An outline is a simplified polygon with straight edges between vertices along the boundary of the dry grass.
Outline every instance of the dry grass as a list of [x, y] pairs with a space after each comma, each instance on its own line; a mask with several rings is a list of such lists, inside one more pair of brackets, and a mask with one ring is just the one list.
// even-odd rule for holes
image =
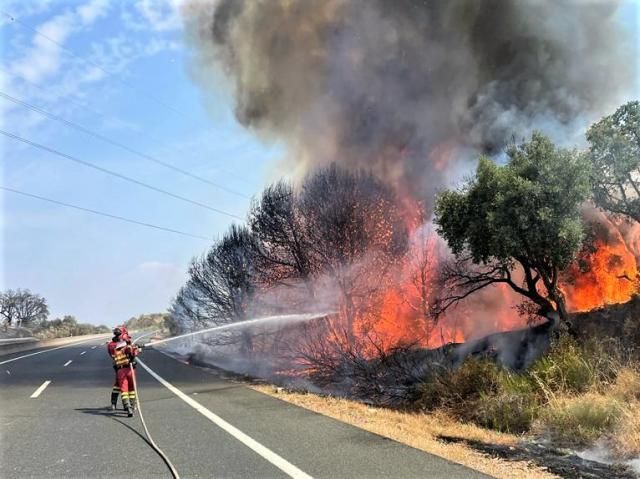
[[437, 440], [438, 435], [454, 436], [499, 444], [513, 444], [519, 439], [515, 436], [491, 431], [469, 424], [463, 424], [453, 420], [442, 413], [426, 414], [417, 414], [372, 407], [350, 400], [307, 394], [281, 392], [272, 386], [254, 386], [256, 390], [382, 436], [395, 440], [426, 452], [434, 454], [500, 479], [522, 479], [526, 478], [545, 479], [558, 477], [528, 462], [514, 462], [490, 458], [471, 449], [463, 444], [450, 444]]
[[626, 403], [620, 422], [614, 430], [609, 438], [609, 443], [614, 455], [619, 458], [623, 459], [627, 459], [640, 456], [640, 372], [630, 368], [626, 368], [621, 370], [612, 389], [612, 394], [620, 400]]
[[551, 437], [556, 444], [573, 447], [586, 447], [592, 445], [601, 437], [614, 431], [623, 416], [626, 409], [623, 403], [613, 397], [597, 393], [588, 393], [578, 396], [566, 396], [553, 399], [544, 409], [535, 427], [538, 433]]
[[625, 413], [623, 419], [613, 433], [608, 441], [615, 457], [622, 459], [631, 459], [640, 456], [640, 403], [633, 403]]
[[534, 427], [537, 433], [552, 438], [556, 443], [577, 447], [588, 447], [603, 439], [612, 453], [612, 459], [627, 459], [640, 456], [640, 371], [630, 367], [623, 367], [618, 373], [614, 383], [609, 385], [600, 384], [593, 387], [591, 391], [584, 394], [574, 395], [555, 395], [544, 408]]
[[640, 401], [640, 372], [634, 369], [627, 367], [621, 369], [617, 376], [616, 380], [610, 391], [611, 394], [621, 400], [627, 402]]

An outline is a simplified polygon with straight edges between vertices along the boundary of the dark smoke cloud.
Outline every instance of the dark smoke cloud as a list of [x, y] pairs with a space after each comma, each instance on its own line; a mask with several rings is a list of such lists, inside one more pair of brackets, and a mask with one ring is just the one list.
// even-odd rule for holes
[[265, 136], [285, 140], [291, 148], [291, 157], [301, 171], [333, 160], [352, 167], [369, 167], [388, 180], [404, 184], [423, 194], [443, 184], [453, 168], [451, 158], [458, 158], [462, 151], [497, 153], [512, 139], [522, 140], [535, 128], [555, 134], [556, 140], [575, 132], [576, 127], [607, 111], [623, 99], [630, 85], [635, 58], [629, 54], [627, 38], [615, 19], [616, 3], [573, 0], [221, 0], [214, 3], [197, 1], [184, 8], [187, 30], [194, 43], [194, 71], [202, 85], [211, 82], [220, 68], [231, 81], [236, 99], [236, 116], [242, 124]]

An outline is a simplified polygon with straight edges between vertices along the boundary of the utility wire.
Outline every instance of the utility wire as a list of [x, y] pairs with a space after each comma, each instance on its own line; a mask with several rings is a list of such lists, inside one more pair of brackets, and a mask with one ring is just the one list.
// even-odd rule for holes
[[[63, 100], [74, 103], [84, 110], [88, 111], [92, 114], [105, 120], [118, 120], [118, 119], [101, 112], [90, 106], [87, 103], [76, 98], [68, 97]], [[219, 170], [226, 175], [247, 185], [251, 185], [251, 183], [244, 177], [225, 168], [215, 165]], [[24, 82], [41, 91], [46, 92], [48, 91], [40, 85], [21, 76], [19, 76], [20, 81]], [[140, 134], [157, 143], [161, 144], [166, 141], [155, 135], [149, 134], [147, 131]], [[0, 71], [3, 71], [8, 74], [15, 75], [5, 68], [0, 65]], [[184, 147], [178, 147], [179, 150], [189, 154]], [[77, 95], [76, 93], [70, 92], [70, 95]], [[242, 193], [239, 194], [248, 197]], [[209, 180], [202, 179], [206, 182]]]
[[242, 220], [242, 218], [234, 214], [212, 207], [208, 205], [173, 193], [108, 169], [102, 167], [67, 154], [41, 144], [36, 143], [27, 139], [0, 129], [0, 134], [64, 158], [82, 165], [121, 179], [145, 188], [197, 206], [204, 208], [235, 219]]
[[23, 107], [36, 112], [45, 117], [59, 122], [67, 126], [75, 129], [109, 144], [120, 148], [130, 153], [174, 171], [178, 172], [184, 175], [202, 182], [219, 189], [243, 198], [248, 199], [249, 197], [239, 192], [216, 183], [191, 173], [178, 167], [136, 150], [121, 143], [71, 121], [65, 119], [27, 102], [14, 97], [4, 92], [0, 91], [0, 98], [3, 98]]
[[0, 13], [4, 15], [12, 22], [18, 24], [24, 28], [33, 32], [37, 35], [56, 45], [68, 54], [98, 69], [107, 75], [115, 78], [121, 83], [156, 102], [165, 108], [170, 110], [183, 116], [187, 116], [184, 113], [178, 110], [164, 101], [157, 97], [148, 93], [140, 88], [120, 78], [113, 73], [108, 71], [98, 64], [92, 61], [82, 57], [66, 47], [62, 44], [49, 36], [21, 21], [11, 14], [1, 9]]
[[90, 213], [101, 216], [119, 220], [125, 222], [173, 233], [193, 238], [200, 239], [207, 241], [212, 240], [209, 238], [189, 233], [140, 221], [120, 216], [91, 209], [76, 205], [71, 204], [45, 197], [3, 186], [0, 185], [0, 190], [7, 191], [16, 194], [32, 198], [62, 206]]

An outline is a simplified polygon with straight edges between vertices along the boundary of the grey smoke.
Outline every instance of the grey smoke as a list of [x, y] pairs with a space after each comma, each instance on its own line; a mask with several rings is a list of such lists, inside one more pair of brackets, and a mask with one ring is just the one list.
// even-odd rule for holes
[[414, 193], [425, 194], [443, 184], [462, 151], [497, 153], [510, 141], [525, 138], [534, 129], [546, 130], [559, 140], [575, 133], [576, 125], [583, 125], [621, 103], [631, 84], [634, 58], [629, 40], [615, 15], [616, 1], [546, 0], [270, 0], [222, 0], [210, 2], [189, 2], [183, 11], [188, 34], [194, 46], [192, 72], [205, 89], [222, 73], [231, 81], [238, 121], [265, 137], [286, 141], [292, 160], [301, 172], [333, 160], [350, 167], [369, 167], [393, 183], [410, 187]]

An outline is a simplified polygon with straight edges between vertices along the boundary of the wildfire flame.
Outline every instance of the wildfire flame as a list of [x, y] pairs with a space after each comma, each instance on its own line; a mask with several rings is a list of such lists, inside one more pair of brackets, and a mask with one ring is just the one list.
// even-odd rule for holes
[[638, 267], [636, 255], [633, 251], [635, 241], [628, 244], [616, 223], [601, 215], [599, 226], [606, 232], [606, 239], [596, 239], [594, 246], [594, 250], [584, 255], [570, 267], [567, 275], [569, 279], [561, 286], [565, 295], [569, 311], [576, 312], [583, 312], [613, 304], [623, 303], [630, 300], [637, 290]]
[[[437, 347], [450, 343], [460, 343], [473, 338], [493, 333], [523, 328], [527, 326], [527, 318], [522, 317], [515, 308], [523, 299], [504, 284], [488, 288], [435, 322], [429, 317], [428, 310], [423, 307], [424, 293], [420, 287], [433, 288], [433, 281], [438, 259], [442, 253], [438, 248], [437, 235], [432, 231], [421, 235], [419, 229], [425, 226], [416, 221], [407, 220], [407, 225], [412, 229], [415, 240], [399, 275], [401, 284], [390, 284], [381, 294], [380, 306], [373, 320], [369, 319], [366, 328], [362, 326], [356, 328], [357, 334], [373, 331], [382, 344], [389, 346], [400, 344], [413, 344], [425, 347]], [[595, 240], [564, 273], [560, 286], [569, 312], [582, 312], [629, 301], [637, 291], [638, 261], [635, 245], [639, 244], [640, 230], [625, 231], [625, 224], [615, 221], [603, 214], [590, 211], [596, 236]], [[411, 208], [411, 202], [403, 199], [402, 204], [404, 208]], [[421, 267], [426, 268], [421, 277]], [[410, 213], [406, 218], [415, 218]]]

